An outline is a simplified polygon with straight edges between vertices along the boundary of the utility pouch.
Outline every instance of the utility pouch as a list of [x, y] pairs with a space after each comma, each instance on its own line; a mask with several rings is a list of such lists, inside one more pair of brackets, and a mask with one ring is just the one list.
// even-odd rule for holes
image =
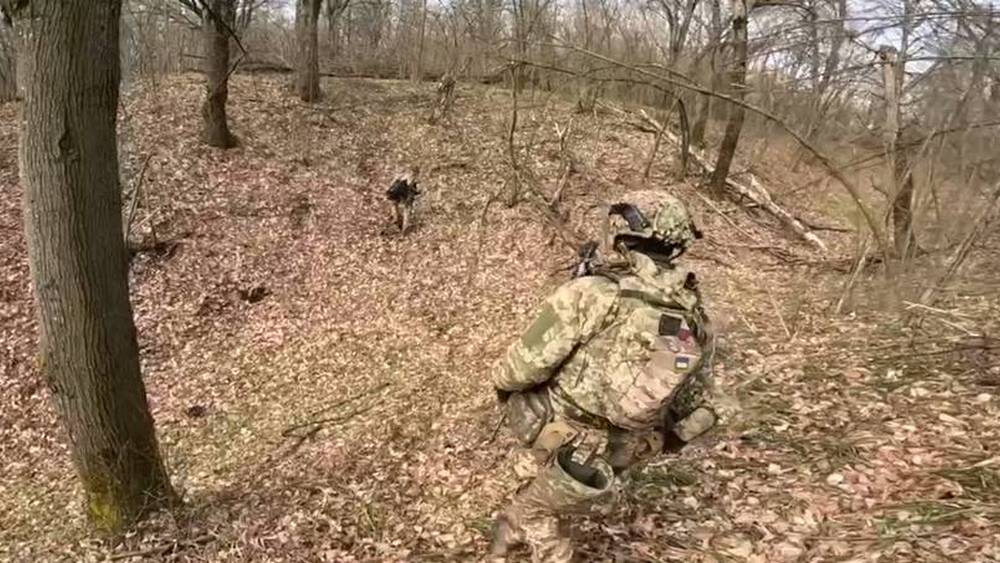
[[533, 444], [543, 428], [552, 418], [553, 412], [546, 388], [513, 393], [507, 401], [509, 427], [513, 436], [524, 445], [529, 447]]

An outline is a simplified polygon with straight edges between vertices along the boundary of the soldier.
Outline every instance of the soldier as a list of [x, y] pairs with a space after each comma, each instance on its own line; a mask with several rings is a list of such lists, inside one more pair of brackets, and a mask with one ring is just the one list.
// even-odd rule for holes
[[386, 192], [386, 198], [393, 203], [395, 214], [395, 223], [402, 234], [406, 234], [412, 226], [412, 218], [413, 208], [417, 197], [421, 194], [417, 185], [417, 177], [420, 168], [415, 167], [412, 171], [399, 175], [395, 178]]
[[573, 548], [560, 516], [608, 499], [624, 471], [663, 452], [675, 452], [713, 427], [717, 417], [709, 402], [710, 374], [706, 366], [710, 349], [710, 335], [694, 275], [677, 267], [674, 262], [700, 234], [682, 203], [673, 196], [659, 196], [660, 204], [651, 222], [632, 204], [615, 204], [609, 210], [605, 246], [612, 251], [609, 260], [595, 259], [593, 243], [581, 250], [581, 259], [587, 262], [576, 269], [576, 276], [547, 299], [532, 324], [493, 369], [492, 380], [500, 400], [506, 403], [509, 428], [524, 447], [515, 471], [526, 482], [494, 523], [490, 560], [503, 562], [511, 545], [524, 542], [531, 548], [533, 561], [564, 562], [572, 559]]

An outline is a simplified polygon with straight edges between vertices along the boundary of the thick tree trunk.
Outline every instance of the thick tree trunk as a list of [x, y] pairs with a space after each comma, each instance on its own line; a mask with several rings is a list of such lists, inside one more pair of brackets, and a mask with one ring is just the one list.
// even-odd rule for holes
[[24, 216], [32, 281], [40, 324], [39, 366], [68, 436], [74, 462], [86, 495], [86, 510], [91, 521], [101, 530], [116, 531], [174, 497], [159, 451], [139, 366], [137, 341], [128, 292], [126, 252], [122, 235], [121, 201], [116, 143], [116, 115], [120, 80], [119, 43], [120, 0], [69, 2], [62, 0], [34, 0], [12, 14], [18, 32], [24, 95], [20, 133], [20, 172], [24, 190]]
[[313, 102], [319, 100], [321, 93], [319, 78], [318, 43], [318, 21], [321, 4], [321, 0], [296, 0], [296, 32], [298, 47], [296, 70], [296, 93], [300, 99], [306, 102]]
[[[733, 90], [732, 95], [735, 99], [742, 101], [745, 95], [745, 86], [747, 63], [748, 40], [747, 33], [747, 18], [751, 0], [733, 0], [732, 34], [733, 38], [733, 55], [734, 59], [730, 73], [730, 85]], [[710, 184], [713, 190], [721, 193], [724, 189], [726, 180], [736, 151], [743, 124], [745, 112], [744, 107], [733, 104], [729, 109], [729, 117]]]
[[208, 0], [205, 4], [208, 9], [203, 9], [203, 31], [205, 58], [206, 96], [202, 106], [203, 124], [203, 140], [211, 146], [222, 148], [236, 147], [237, 141], [229, 129], [226, 110], [228, 95], [228, 81], [230, 73], [230, 38], [235, 22], [235, 0]]

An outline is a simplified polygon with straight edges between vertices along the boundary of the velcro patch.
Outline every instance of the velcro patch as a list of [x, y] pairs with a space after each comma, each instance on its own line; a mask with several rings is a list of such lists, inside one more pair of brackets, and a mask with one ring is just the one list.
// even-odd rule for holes
[[691, 358], [687, 356], [677, 355], [675, 358], [675, 363], [674, 368], [677, 370], [686, 370], [690, 369], [691, 365]]
[[658, 331], [659, 335], [666, 336], [676, 336], [680, 333], [683, 323], [683, 319], [677, 316], [662, 314], [660, 317]]

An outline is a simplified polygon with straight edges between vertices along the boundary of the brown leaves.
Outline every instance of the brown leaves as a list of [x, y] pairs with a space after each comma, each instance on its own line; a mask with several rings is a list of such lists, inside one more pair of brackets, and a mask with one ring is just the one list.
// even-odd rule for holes
[[[136, 219], [136, 235], [185, 238], [170, 260], [136, 259], [132, 272], [133, 300], [150, 398], [173, 478], [190, 503], [185, 519], [157, 519], [118, 550], [158, 549], [167, 542], [174, 560], [255, 561], [470, 560], [482, 553], [490, 519], [516, 484], [506, 463], [511, 441], [504, 433], [490, 443], [497, 419], [486, 375], [490, 364], [522, 328], [543, 294], [565, 278], [556, 269], [571, 259], [528, 205], [484, 207], [506, 178], [502, 92], [460, 84], [455, 109], [442, 126], [425, 123], [431, 87], [398, 82], [334, 81], [330, 104], [306, 106], [293, 100], [278, 77], [234, 77], [231, 111], [243, 147], [220, 153], [198, 143], [200, 76], [166, 80], [160, 89], [126, 97], [140, 159], [154, 152]], [[728, 317], [716, 366], [720, 385], [739, 402], [730, 425], [711, 439], [635, 474], [631, 490], [613, 510], [576, 521], [581, 552], [593, 560], [809, 561], [950, 556], [985, 559], [999, 547], [991, 526], [997, 500], [992, 444], [998, 443], [998, 400], [984, 373], [955, 370], [948, 357], [905, 356], [950, 345], [938, 335], [899, 334], [885, 314], [833, 320], [822, 309], [843, 282], [839, 275], [774, 259], [774, 254], [743, 246], [747, 234], [788, 256], [803, 252], [728, 203], [703, 209], [693, 184], [672, 182], [657, 163], [648, 186], [640, 177], [649, 139], [604, 117], [577, 116], [572, 133], [576, 173], [567, 176], [561, 204], [574, 228], [596, 237], [600, 203], [666, 185], [693, 206], [709, 239], [688, 261], [702, 280], [711, 314]], [[15, 170], [0, 169], [0, 358], [3, 422], [0, 426], [1, 559], [101, 558], [106, 547], [75, 541], [83, 533], [75, 516], [72, 471], [33, 364], [34, 329], [17, 198]], [[571, 108], [550, 104], [523, 115], [524, 154], [548, 194], [559, 184], [559, 154], [544, 148]], [[415, 230], [408, 238], [380, 234], [392, 217], [382, 195], [394, 172], [413, 163], [425, 164]], [[280, 432], [339, 401], [384, 384], [382, 392], [325, 416], [350, 418], [312, 433], [293, 451]], [[14, 162], [13, 106], [0, 106], [0, 163]], [[780, 310], [789, 332], [774, 316]]]

